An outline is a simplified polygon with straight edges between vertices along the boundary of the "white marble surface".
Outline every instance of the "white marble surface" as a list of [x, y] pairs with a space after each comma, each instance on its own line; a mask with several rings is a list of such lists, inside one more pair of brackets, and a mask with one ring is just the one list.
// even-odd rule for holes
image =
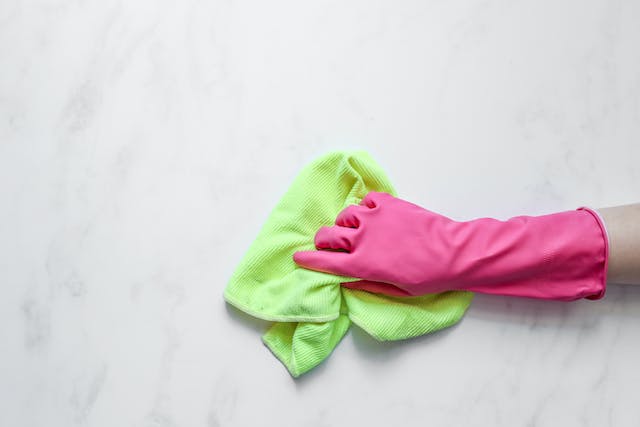
[[638, 398], [640, 343], [640, 288], [611, 285], [604, 300], [559, 303], [478, 295], [463, 322], [448, 331], [402, 343], [380, 344], [353, 328], [326, 363], [295, 382], [259, 340], [264, 325], [225, 306], [221, 295], [225, 283], [271, 209], [303, 164], [333, 148], [365, 148], [384, 166], [403, 197], [458, 219], [546, 213], [586, 205], [594, 207], [640, 201], [640, 1], [591, 1], [213, 1], [2, 0], [0, 7], [0, 426], [332, 426], [336, 425], [531, 426], [640, 426]]

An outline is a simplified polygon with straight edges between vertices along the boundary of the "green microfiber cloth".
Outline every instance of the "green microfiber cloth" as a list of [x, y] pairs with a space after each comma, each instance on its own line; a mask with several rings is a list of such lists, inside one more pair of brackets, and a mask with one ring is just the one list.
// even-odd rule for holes
[[316, 366], [329, 356], [353, 322], [378, 340], [399, 340], [430, 333], [457, 323], [464, 314], [474, 294], [464, 291], [453, 291], [417, 297], [393, 297], [343, 288], [339, 284], [360, 279], [333, 275], [301, 268], [291, 259], [295, 251], [315, 249], [313, 236], [322, 225], [333, 225], [338, 213], [350, 204], [358, 204], [370, 190], [397, 194], [380, 166], [364, 151], [340, 151], [329, 153], [306, 166], [274, 209], [232, 276], [224, 292], [225, 300], [251, 316], [275, 322], [263, 337], [263, 341], [295, 378]]

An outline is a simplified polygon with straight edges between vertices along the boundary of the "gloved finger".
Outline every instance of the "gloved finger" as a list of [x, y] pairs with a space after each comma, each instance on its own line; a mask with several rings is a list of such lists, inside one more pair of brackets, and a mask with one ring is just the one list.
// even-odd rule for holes
[[329, 227], [323, 226], [318, 231], [315, 236], [314, 242], [317, 249], [340, 249], [348, 251], [351, 251], [352, 247], [352, 239], [357, 230], [352, 228], [336, 226]]
[[358, 228], [360, 224], [359, 214], [365, 207], [357, 205], [350, 205], [341, 211], [336, 217], [335, 224], [343, 227]]
[[346, 288], [366, 291], [379, 294], [383, 294], [391, 296], [396, 296], [403, 297], [412, 296], [409, 292], [394, 285], [382, 282], [371, 281], [365, 280], [350, 282], [341, 283], [342, 286]]
[[343, 252], [339, 252], [320, 250], [314, 251], [301, 251], [295, 252], [293, 256], [294, 262], [300, 266], [307, 269], [338, 275], [349, 276], [350, 272], [348, 268], [350, 256], [350, 254]]
[[394, 197], [387, 193], [371, 191], [364, 197], [360, 204], [369, 208], [374, 208], [378, 206], [386, 197]]

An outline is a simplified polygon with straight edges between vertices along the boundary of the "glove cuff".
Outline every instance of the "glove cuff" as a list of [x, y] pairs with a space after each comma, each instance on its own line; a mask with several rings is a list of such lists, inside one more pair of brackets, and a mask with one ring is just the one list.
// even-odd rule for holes
[[608, 269], [608, 265], [610, 245], [610, 238], [606, 228], [606, 224], [600, 214], [596, 211], [586, 206], [582, 206], [576, 209], [585, 211], [589, 213], [593, 216], [599, 227], [601, 231], [603, 236], [604, 246], [604, 265], [602, 271], [602, 288], [601, 292], [591, 296], [585, 298], [593, 300], [601, 299], [604, 295], [606, 291], [606, 278]]
[[476, 246], [474, 252], [483, 256], [471, 258], [465, 270], [467, 282], [463, 289], [476, 292], [556, 300], [570, 301], [585, 298], [596, 301], [605, 295], [609, 248], [608, 236], [602, 220], [594, 211], [586, 207], [535, 217], [527, 216], [514, 217], [503, 223], [482, 219], [470, 227], [483, 231], [472, 240]]

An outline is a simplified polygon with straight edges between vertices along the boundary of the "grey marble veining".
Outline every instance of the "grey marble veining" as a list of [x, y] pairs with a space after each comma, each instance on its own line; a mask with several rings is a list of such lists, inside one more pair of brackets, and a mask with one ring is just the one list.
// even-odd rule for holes
[[333, 148], [364, 148], [384, 166], [402, 197], [458, 219], [547, 213], [586, 205], [595, 207], [640, 201], [640, 185], [640, 3], [611, 1], [428, 1], [134, 1], [4, 0], [0, 9], [0, 426], [332, 426], [336, 425], [537, 426], [638, 426], [640, 288], [610, 285], [604, 300], [563, 303], [478, 295], [463, 321], [450, 330], [400, 343], [378, 343], [354, 327], [327, 362], [299, 380], [293, 380], [258, 339], [266, 324], [224, 305], [221, 290], [273, 206], [305, 163]]

